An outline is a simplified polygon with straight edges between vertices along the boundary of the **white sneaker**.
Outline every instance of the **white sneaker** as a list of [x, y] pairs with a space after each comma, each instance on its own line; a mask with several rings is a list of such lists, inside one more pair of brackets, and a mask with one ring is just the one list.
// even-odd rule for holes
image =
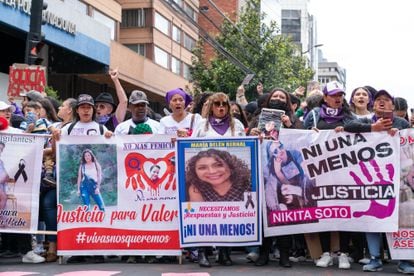
[[41, 263], [45, 262], [45, 258], [42, 257], [36, 254], [32, 251], [28, 251], [22, 258], [22, 262], [25, 263]]
[[316, 265], [318, 267], [325, 267], [332, 266], [333, 264], [333, 259], [329, 252], [324, 252], [319, 260], [317, 260]]
[[35, 253], [39, 255], [42, 255], [40, 254], [45, 253], [45, 248], [44, 250], [43, 244], [37, 244], [33, 251]]
[[256, 262], [258, 260], [259, 256], [259, 254], [254, 252], [251, 252], [247, 254], [246, 259], [251, 260], [249, 261]]
[[338, 258], [338, 268], [343, 269], [350, 269], [351, 266], [347, 255], [345, 253], [341, 253]]
[[370, 262], [370, 258], [362, 258], [364, 259], [360, 259], [358, 262], [359, 264], [364, 265], [368, 264]]

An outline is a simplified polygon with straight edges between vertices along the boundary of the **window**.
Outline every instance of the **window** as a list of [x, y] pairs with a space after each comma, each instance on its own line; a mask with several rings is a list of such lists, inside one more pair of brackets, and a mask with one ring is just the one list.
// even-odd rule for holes
[[111, 38], [113, 41], [115, 38], [115, 20], [114, 20], [107, 16], [97, 10], [94, 10], [93, 13], [93, 18], [104, 25], [110, 28]]
[[289, 36], [292, 38], [293, 42], [300, 42], [301, 40], [301, 11], [299, 10], [282, 10], [282, 23], [281, 30], [282, 34]]
[[174, 57], [172, 57], [171, 62], [171, 68], [172, 72], [178, 75], [181, 75], [181, 61]]
[[172, 37], [175, 42], [180, 43], [181, 41], [181, 31], [177, 26], [173, 25], [172, 32]]
[[190, 6], [187, 4], [184, 5], [184, 10], [186, 14], [190, 16], [193, 20], [197, 21], [197, 18], [195, 10]]
[[156, 63], [168, 69], [168, 53], [161, 49], [155, 46], [154, 47], [154, 59], [155, 63]]
[[185, 63], [183, 63], [183, 77], [188, 80], [191, 80], [190, 65], [189, 65]]
[[155, 15], [155, 28], [156, 28], [163, 33], [167, 35], [169, 35], [169, 26], [170, 24], [168, 20], [160, 14], [156, 12]]
[[136, 52], [140, 55], [145, 57], [146, 55], [146, 45], [144, 44], [124, 44], [124, 46], [128, 47], [130, 49], [135, 52]]
[[196, 42], [193, 38], [188, 35], [189, 34], [184, 33], [184, 46], [187, 50], [192, 51], [192, 50], [195, 46]]
[[145, 10], [143, 9], [131, 9], [127, 10], [122, 10], [122, 17], [121, 28], [134, 27], [145, 27]]

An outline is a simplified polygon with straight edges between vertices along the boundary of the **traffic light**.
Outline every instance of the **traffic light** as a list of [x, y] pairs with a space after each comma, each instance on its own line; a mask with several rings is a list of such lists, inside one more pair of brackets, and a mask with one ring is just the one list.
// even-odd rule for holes
[[31, 4], [30, 15], [30, 23], [29, 32], [27, 37], [26, 44], [25, 63], [32, 65], [40, 65], [44, 59], [40, 55], [40, 51], [44, 44], [43, 39], [44, 41], [44, 36], [41, 31], [41, 29], [43, 22], [43, 15], [42, 17], [43, 10], [47, 9], [47, 3], [44, 3], [43, 0], [32, 0]]
[[28, 61], [26, 62], [30, 65], [41, 65], [43, 60], [43, 59], [40, 54], [40, 52], [43, 46], [44, 46], [44, 42], [41, 41], [41, 39], [33, 39], [33, 38], [28, 40], [29, 48]]

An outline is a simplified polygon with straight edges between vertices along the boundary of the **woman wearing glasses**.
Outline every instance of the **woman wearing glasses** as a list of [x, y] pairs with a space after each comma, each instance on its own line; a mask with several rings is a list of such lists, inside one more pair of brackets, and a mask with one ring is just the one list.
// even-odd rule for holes
[[[221, 92], [213, 94], [209, 97], [206, 116], [196, 125], [191, 137], [226, 137], [245, 136], [244, 127], [240, 121], [234, 118], [231, 112], [230, 104], [228, 96]], [[230, 258], [231, 247], [218, 247], [219, 254], [218, 263], [225, 266], [230, 266], [233, 264]], [[201, 267], [210, 267], [211, 265], [207, 257], [206, 248], [203, 247], [198, 249], [198, 262]], [[195, 187], [193, 187], [191, 193], [194, 200], [198, 195], [199, 200], [203, 200], [200, 191]], [[212, 161], [210, 158], [206, 161]]]
[[229, 100], [227, 95], [221, 92], [219, 92], [210, 96], [208, 106], [207, 108], [208, 112], [207, 116], [198, 123], [195, 128], [193, 132], [192, 137], [218, 137], [245, 136], [244, 127], [242, 123], [237, 119], [234, 118], [230, 111], [230, 105]]

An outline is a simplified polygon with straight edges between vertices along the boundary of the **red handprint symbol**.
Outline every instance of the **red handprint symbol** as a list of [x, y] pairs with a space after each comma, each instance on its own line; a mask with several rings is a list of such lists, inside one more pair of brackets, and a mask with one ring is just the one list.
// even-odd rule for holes
[[[394, 173], [395, 173], [393, 164], [386, 164], [385, 168], [387, 172], [389, 180], [385, 180], [382, 172], [381, 174], [380, 168], [375, 160], [370, 160], [369, 162], [375, 171], [378, 180], [374, 181], [373, 177], [364, 162], [359, 162], [359, 166], [369, 185], [388, 185], [393, 184]], [[390, 198], [387, 206], [380, 204], [375, 200], [370, 200], [370, 204], [369, 208], [365, 211], [355, 211], [353, 214], [354, 217], [371, 216], [382, 219], [391, 216], [394, 211], [396, 202], [396, 198]], [[357, 185], [365, 185], [359, 176], [354, 172], [349, 173], [354, 180]]]

